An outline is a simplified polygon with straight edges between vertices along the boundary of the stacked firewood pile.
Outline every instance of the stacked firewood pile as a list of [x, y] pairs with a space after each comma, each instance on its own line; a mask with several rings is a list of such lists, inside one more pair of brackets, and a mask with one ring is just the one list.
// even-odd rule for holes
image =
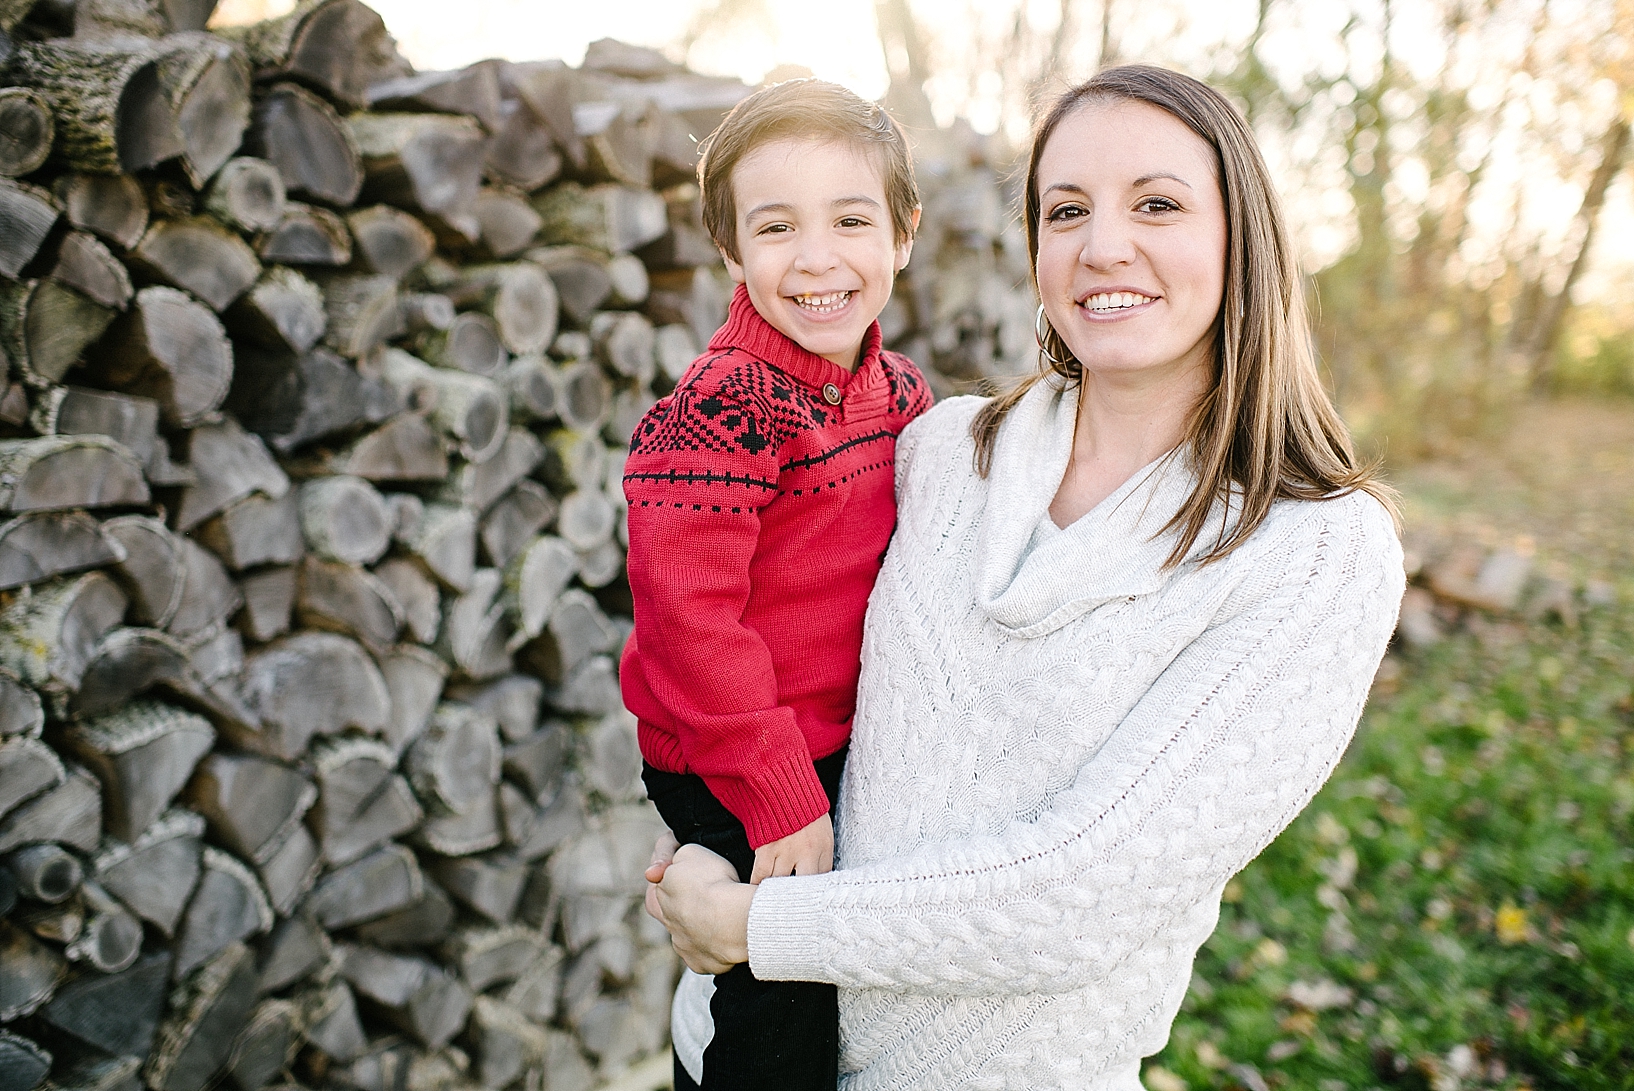
[[651, 52], [600, 42], [581, 66], [484, 62], [458, 72], [415, 74], [400, 59], [378, 15], [356, 0], [310, 0], [267, 24], [206, 32], [207, 0], [0, 0], [0, 341], [9, 365], [0, 408], [0, 1088], [195, 1091], [218, 1083], [428, 1091], [457, 1087], [584, 1090], [663, 1050], [677, 960], [638, 903], [657, 820], [643, 798], [633, 726], [619, 699], [615, 659], [630, 626], [620, 471], [630, 431], [724, 317], [727, 290], [695, 210], [694, 144], [748, 88], [683, 72]]

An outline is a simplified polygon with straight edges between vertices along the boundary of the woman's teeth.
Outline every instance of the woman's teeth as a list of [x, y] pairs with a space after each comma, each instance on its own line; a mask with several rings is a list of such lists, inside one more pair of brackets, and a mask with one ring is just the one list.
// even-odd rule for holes
[[797, 304], [804, 309], [820, 314], [830, 313], [844, 306], [854, 293], [850, 290], [823, 294], [806, 294], [792, 297]]
[[1152, 301], [1156, 297], [1151, 297], [1131, 292], [1098, 293], [1084, 300], [1084, 306], [1093, 311], [1106, 311], [1129, 308]]

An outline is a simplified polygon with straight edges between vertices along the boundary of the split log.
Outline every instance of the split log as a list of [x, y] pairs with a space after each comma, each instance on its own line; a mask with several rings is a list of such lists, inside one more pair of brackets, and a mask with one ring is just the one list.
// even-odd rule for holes
[[225, 163], [212, 181], [204, 199], [205, 209], [218, 220], [240, 232], [251, 233], [272, 230], [283, 220], [287, 198], [283, 179], [276, 166], [265, 160], [252, 157], [238, 157]]
[[55, 576], [123, 561], [126, 555], [124, 548], [94, 519], [80, 511], [30, 513], [0, 524], [0, 588], [7, 589], [43, 581]]
[[323, 868], [316, 842], [304, 825], [298, 825], [284, 842], [258, 870], [271, 905], [276, 913], [286, 915], [292, 912], [299, 901], [313, 886]]
[[514, 1007], [485, 996], [477, 996], [472, 1014], [470, 1035], [477, 1057], [476, 1075], [483, 1087], [500, 1088], [518, 1081], [527, 1069], [536, 1069], [543, 1064], [550, 1047], [550, 1033]]
[[635, 307], [643, 303], [649, 294], [650, 282], [646, 268], [641, 259], [631, 254], [618, 254], [609, 259], [606, 267], [612, 290], [607, 302], [613, 307]]
[[0, 1021], [10, 1021], [31, 1013], [50, 999], [66, 971], [66, 961], [53, 949], [43, 944], [32, 935], [8, 920], [0, 920], [0, 976]]
[[148, 217], [147, 199], [140, 183], [127, 174], [77, 173], [66, 175], [56, 182], [56, 193], [65, 208], [70, 223], [114, 243], [126, 251], [135, 247], [145, 233]]
[[451, 474], [438, 494], [439, 499], [464, 506], [477, 513], [483, 513], [536, 468], [545, 457], [546, 449], [532, 433], [523, 428], [510, 428], [493, 457], [481, 463], [465, 463]]
[[537, 248], [529, 252], [527, 258], [547, 270], [557, 290], [562, 311], [575, 326], [586, 326], [611, 295], [613, 286], [605, 255], [583, 246], [553, 246]]
[[575, 166], [583, 166], [585, 150], [575, 127], [572, 106], [580, 96], [579, 87], [580, 75], [558, 60], [506, 64], [500, 70], [502, 92], [508, 96], [513, 96], [525, 104], [550, 131], [556, 143], [572, 160]]
[[123, 548], [126, 556], [114, 565], [113, 571], [129, 598], [129, 615], [134, 622], [163, 628], [173, 618], [180, 604], [184, 590], [186, 572], [179, 538], [157, 520], [147, 516], [129, 515], [109, 520], [102, 526]]
[[599, 490], [607, 476], [608, 450], [596, 431], [579, 431], [564, 427], [550, 434], [536, 476], [553, 489], [564, 494], [580, 489]]
[[630, 104], [603, 101], [575, 102], [573, 109], [575, 129], [587, 148], [585, 175], [598, 180], [619, 183], [642, 189], [652, 185], [653, 110]]
[[440, 886], [428, 879], [423, 882], [423, 897], [406, 907], [356, 926], [352, 933], [362, 942], [390, 949], [433, 946], [443, 941], [451, 933], [457, 914], [453, 903]]
[[77, 387], [53, 387], [38, 398], [30, 415], [30, 424], [40, 435], [102, 435], [113, 439], [125, 447], [144, 466], [151, 465], [157, 448], [158, 404], [148, 399]]
[[478, 684], [468, 683], [452, 686], [447, 691], [447, 699], [470, 707], [492, 718], [506, 740], [522, 739], [531, 735], [537, 725], [544, 687], [535, 679], [519, 674], [512, 674], [491, 682]]
[[361, 997], [379, 1006], [390, 1020], [429, 1049], [441, 1049], [458, 1033], [465, 1023], [472, 999], [464, 985], [427, 960], [397, 955], [364, 946], [342, 945], [342, 975]]
[[97, 781], [90, 773], [80, 767], [69, 767], [65, 780], [61, 784], [14, 807], [0, 821], [0, 852], [6, 852], [27, 844], [49, 841], [67, 845], [89, 854], [96, 847], [101, 835], [101, 802]]
[[406, 781], [392, 771], [397, 761], [393, 749], [375, 740], [352, 739], [322, 741], [314, 747], [312, 761], [319, 788], [318, 801], [311, 818], [324, 858], [334, 865], [350, 862], [381, 843], [405, 833], [417, 826], [424, 815]]
[[506, 570], [537, 535], [555, 521], [560, 506], [548, 490], [532, 481], [521, 481], [484, 516], [480, 529], [480, 537], [488, 564]]
[[542, 1024], [548, 1024], [555, 1018], [565, 953], [553, 944], [546, 944], [532, 960], [521, 965], [515, 981], [504, 994], [505, 1001], [518, 1009], [535, 1022]]
[[22, 803], [64, 783], [67, 775], [61, 760], [52, 749], [36, 739], [24, 736], [9, 738], [0, 743], [0, 773], [5, 774], [0, 780], [0, 817]]
[[214, 743], [215, 733], [203, 717], [155, 702], [136, 701], [103, 716], [68, 727], [64, 737], [77, 756], [96, 773], [103, 786], [103, 822], [108, 833], [122, 840], [132, 841], [161, 816]]
[[267, 646], [247, 657], [240, 691], [246, 704], [262, 724], [259, 734], [245, 742], [254, 749], [288, 760], [299, 757], [313, 736], [338, 734], [350, 727], [370, 734], [385, 731], [390, 715], [390, 698], [378, 669], [359, 645], [335, 634], [304, 632]]
[[128, 601], [115, 582], [99, 571], [42, 584], [0, 611], [0, 663], [22, 681], [36, 689], [70, 692], [76, 689], [99, 640], [122, 619]]
[[462, 677], [475, 681], [494, 678], [511, 670], [510, 644], [513, 628], [504, 602], [498, 599], [504, 580], [498, 569], [477, 569], [472, 575], [469, 588], [445, 606], [444, 621], [436, 647]]
[[390, 111], [428, 111], [475, 116], [490, 131], [497, 129], [501, 122], [501, 103], [497, 61], [480, 61], [457, 70], [424, 72], [388, 80], [370, 86], [365, 94], [368, 108]]
[[640, 1054], [643, 1037], [633, 1005], [629, 999], [603, 996], [595, 1001], [578, 1021], [576, 1027], [579, 1037], [585, 1048], [610, 1070], [618, 1070], [627, 1066]]
[[542, 954], [545, 942], [535, 930], [514, 925], [495, 927], [469, 927], [459, 930], [442, 948], [441, 953], [445, 961], [458, 969], [462, 978], [474, 992], [483, 992], [495, 985], [513, 981]]
[[256, 105], [245, 147], [252, 154], [271, 162], [279, 171], [288, 194], [339, 207], [351, 206], [360, 192], [364, 178], [359, 148], [337, 112], [323, 99], [294, 83], [276, 84]]
[[[518, 854], [529, 860], [536, 860], [549, 854], [579, 835], [583, 830], [587, 820], [583, 795], [575, 783], [566, 779], [553, 800], [537, 811], [531, 832], [527, 840], [517, 847]], [[537, 920], [527, 908], [531, 897], [525, 892], [523, 910], [524, 918], [541, 927], [547, 922], [542, 919]], [[547, 916], [555, 910], [553, 901], [548, 905], [539, 904], [536, 908]]]
[[63, 901], [78, 890], [84, 878], [83, 868], [79, 860], [55, 844], [36, 844], [19, 849], [0, 860], [0, 865], [10, 872], [20, 894], [39, 902], [53, 905]]
[[167, 938], [173, 936], [201, 870], [200, 856], [205, 825], [204, 818], [186, 810], [172, 810], [130, 843], [108, 842], [91, 862], [96, 881]]
[[178, 530], [187, 531], [242, 499], [258, 492], [272, 499], [282, 498], [289, 490], [289, 480], [258, 436], [245, 430], [229, 416], [216, 423], [202, 425], [191, 432], [188, 439], [188, 460], [196, 475], [196, 484], [182, 491], [175, 522]]
[[[463, 312], [456, 315], [442, 328], [429, 330], [414, 342], [416, 349], [426, 361], [441, 367], [451, 368], [486, 377], [495, 376], [506, 364], [508, 357], [495, 321], [487, 315], [473, 312]], [[440, 299], [448, 299], [444, 296], [435, 296]]]
[[188, 788], [187, 800], [192, 809], [204, 816], [215, 839], [258, 865], [271, 858], [317, 799], [317, 787], [291, 767], [255, 756], [216, 752], [203, 759]]
[[700, 344], [707, 344], [721, 324], [725, 321], [730, 300], [730, 286], [725, 286], [709, 268], [700, 267], [657, 272], [649, 268], [651, 288], [644, 312], [658, 325], [683, 323], [689, 326]]
[[319, 971], [329, 962], [333, 947], [327, 934], [308, 914], [298, 913], [279, 921], [261, 947], [258, 956], [258, 992], [262, 995], [279, 992]]
[[540, 352], [549, 346], [556, 333], [559, 305], [556, 290], [550, 277], [539, 267], [529, 261], [469, 267], [461, 271], [459, 279], [446, 290], [457, 305], [474, 308], [492, 316], [504, 346], [514, 353]]
[[390, 543], [393, 521], [380, 494], [366, 481], [358, 477], [338, 475], [308, 481], [300, 490], [300, 524], [308, 546], [318, 556], [351, 564], [371, 564], [382, 556]]
[[382, 377], [385, 383], [406, 398], [413, 398], [417, 391], [431, 391], [433, 396], [428, 412], [430, 419], [456, 442], [461, 455], [471, 462], [483, 462], [496, 453], [506, 437], [508, 426], [508, 401], [495, 383], [481, 377], [446, 368], [435, 368], [399, 349], [387, 348], [382, 357]]
[[617, 712], [623, 707], [614, 661], [608, 656], [594, 656], [566, 678], [550, 697], [551, 703], [561, 712], [603, 717]]
[[615, 800], [636, 800], [645, 797], [640, 775], [642, 766], [634, 720], [625, 713], [621, 702], [603, 709], [603, 719], [588, 735], [582, 753], [581, 772], [588, 786]]
[[309, 1011], [306, 1035], [308, 1044], [319, 1050], [329, 1059], [342, 1062], [353, 1060], [364, 1052], [367, 1046], [367, 1040], [357, 1012], [355, 999], [350, 988], [343, 982], [336, 981], [330, 984]]
[[481, 229], [472, 211], [481, 178], [486, 137], [474, 118], [436, 114], [360, 114], [349, 116], [345, 121], [362, 154], [365, 173], [365, 191], [372, 199], [422, 212], [467, 240], [476, 240]]
[[289, 14], [241, 28], [223, 28], [221, 33], [241, 43], [255, 66], [257, 79], [292, 78], [320, 89], [349, 107], [360, 107], [366, 104], [368, 87], [400, 72], [393, 43], [379, 15], [358, 0], [304, 0]]
[[433, 330], [446, 330], [452, 327], [457, 317], [453, 302], [447, 297], [437, 293], [400, 293], [400, 304], [405, 325], [411, 333], [422, 333]]
[[503, 752], [503, 771], [525, 789], [536, 804], [548, 804], [554, 799], [560, 787], [571, 747], [571, 729], [561, 722], [550, 722], [534, 732], [506, 746]]
[[422, 733], [429, 723], [444, 686], [449, 669], [441, 658], [424, 648], [411, 645], [401, 645], [381, 658], [381, 670], [390, 694], [391, 710], [390, 719], [384, 733], [386, 741], [398, 755]]
[[72, 962], [84, 962], [100, 973], [116, 973], [130, 968], [141, 952], [143, 937], [142, 925], [132, 914], [94, 883], [86, 883], [82, 890], [87, 914], [81, 934], [66, 946], [65, 955]]
[[403, 609], [388, 587], [371, 573], [357, 566], [307, 557], [301, 569], [300, 588], [296, 604], [296, 618], [304, 626], [353, 636], [377, 654], [384, 653], [394, 642], [403, 623]]
[[435, 239], [431, 231], [410, 214], [387, 205], [376, 205], [348, 213], [346, 221], [356, 242], [356, 251], [359, 263], [365, 271], [399, 280], [431, 258], [435, 245]]
[[[190, 650], [189, 665], [194, 675], [206, 688], [218, 688], [218, 683], [226, 683], [236, 678], [243, 666], [243, 644], [241, 635], [223, 621], [218, 621], [200, 633], [189, 638]], [[236, 585], [233, 593], [237, 597]]]
[[51, 278], [10, 283], [0, 281], [0, 344], [12, 360], [17, 376], [30, 386], [41, 388], [57, 382], [80, 361], [85, 349], [96, 341], [115, 319], [116, 310], [95, 301], [63, 282]]
[[154, 687], [161, 687], [185, 698], [192, 696], [200, 683], [193, 673], [194, 656], [183, 643], [164, 631], [144, 628], [116, 628], [99, 642], [82, 678], [79, 688], [68, 703], [69, 714], [76, 717], [98, 716], [115, 710]]
[[405, 332], [395, 281], [386, 276], [337, 273], [320, 277], [327, 317], [325, 343], [343, 355], [355, 358], [363, 356], [378, 345]]
[[559, 380], [556, 368], [541, 355], [529, 355], [516, 358], [502, 369], [496, 379], [509, 396], [510, 413], [513, 420], [525, 422], [545, 422], [555, 418], [559, 399]]
[[603, 432], [609, 440], [623, 447], [629, 447], [636, 429], [657, 400], [644, 385], [621, 389], [615, 396], [612, 411]]
[[[543, 221], [525, 197], [508, 189], [485, 187], [477, 194], [472, 210], [479, 225], [483, 247], [496, 258], [507, 258], [519, 254], [532, 243]], [[489, 156], [490, 170], [495, 152], [490, 147]]]
[[592, 352], [592, 346], [588, 333], [581, 330], [564, 330], [559, 333], [550, 350], [551, 355], [563, 361], [563, 365], [588, 358]]
[[421, 414], [407, 413], [393, 418], [326, 460], [326, 472], [353, 475], [374, 482], [408, 482], [441, 480], [448, 472], [447, 453], [436, 431]]
[[195, 975], [171, 1000], [168, 1016], [160, 1029], [158, 1041], [143, 1070], [144, 1083], [154, 1091], [202, 1091], [226, 1062], [236, 1030], [244, 1025], [254, 1005], [256, 976], [254, 958], [244, 943], [230, 943]]
[[59, 207], [49, 192], [36, 186], [0, 178], [0, 220], [5, 226], [0, 231], [0, 273], [9, 278], [16, 278], [20, 272], [34, 257], [46, 239], [60, 214]]
[[547, 535], [538, 539], [521, 554], [508, 571], [506, 582], [520, 634], [529, 639], [543, 632], [558, 599], [578, 572], [579, 557], [570, 544], [558, 537]]
[[115, 1056], [144, 1057], [151, 1048], [163, 1014], [169, 980], [170, 956], [160, 951], [141, 957], [126, 969], [110, 974], [81, 974], [64, 984], [40, 1013], [40, 1019], [55, 1030], [71, 1036], [75, 1041]]
[[527, 104], [516, 100], [503, 100], [501, 104], [502, 122], [490, 140], [484, 164], [485, 175], [494, 181], [530, 192], [542, 187], [558, 176], [563, 165], [552, 130]]
[[77, 893], [68, 900], [55, 906], [28, 904], [12, 912], [11, 918], [16, 924], [28, 930], [37, 937], [55, 944], [65, 945], [74, 943], [82, 933], [85, 923], [84, 901]]
[[389, 844], [356, 861], [337, 868], [325, 874], [305, 902], [305, 910], [327, 929], [336, 930], [363, 923], [406, 908], [423, 897], [423, 880], [414, 853], [401, 845]]
[[563, 498], [557, 521], [558, 532], [566, 542], [582, 553], [593, 550], [611, 539], [617, 524], [617, 513], [612, 504], [599, 488], [582, 487]]
[[185, 640], [204, 635], [207, 630], [224, 622], [238, 609], [242, 601], [239, 591], [218, 558], [190, 539], [182, 538], [179, 544], [185, 574], [181, 600], [167, 627], [170, 633]]
[[27, 388], [23, 383], [15, 381], [0, 381], [3, 390], [0, 390], [0, 421], [13, 425], [23, 425], [28, 419], [30, 411]]
[[495, 792], [499, 777], [500, 750], [494, 721], [466, 707], [446, 703], [439, 706], [428, 729], [409, 747], [405, 768], [428, 815], [416, 838], [434, 851], [447, 856], [465, 855], [494, 847], [501, 841]]
[[297, 354], [307, 353], [325, 332], [327, 324], [323, 293], [313, 282], [294, 270], [286, 267], [274, 267], [266, 272], [256, 284], [234, 304], [224, 317], [227, 326], [234, 334], [267, 348], [285, 350]]
[[62, 238], [50, 275], [51, 279], [74, 289], [101, 306], [124, 310], [135, 292], [125, 267], [102, 242], [88, 232], [72, 231]]
[[653, 325], [642, 315], [632, 312], [600, 312], [591, 320], [590, 331], [596, 356], [616, 373], [635, 380], [639, 386], [648, 386], [656, 374], [655, 335]]
[[617, 541], [610, 540], [592, 550], [580, 555], [579, 579], [587, 587], [597, 590], [613, 585], [625, 572], [625, 552]]
[[[43, 708], [39, 696], [8, 671], [0, 670], [0, 743], [13, 736], [38, 737], [43, 727]], [[5, 804], [0, 804], [0, 813], [6, 809]]]
[[89, 369], [92, 376], [124, 392], [157, 399], [166, 424], [182, 428], [192, 427], [221, 405], [230, 387], [233, 367], [232, 349], [219, 319], [207, 308], [174, 288], [155, 286], [138, 291], [131, 309], [114, 323], [102, 351]]
[[561, 369], [557, 413], [565, 427], [582, 432], [597, 432], [606, 421], [611, 411], [613, 394], [611, 385], [598, 365], [590, 361], [581, 361]]
[[276, 500], [257, 491], [237, 500], [195, 530], [194, 538], [215, 553], [230, 571], [236, 572], [266, 564], [288, 565], [298, 562], [305, 553], [297, 495], [294, 490], [290, 490]]
[[[255, 875], [235, 857], [207, 846], [203, 849], [201, 875], [178, 931], [174, 951], [173, 980], [183, 980], [195, 968], [201, 966], [240, 941], [270, 930], [274, 920], [273, 911]], [[253, 963], [250, 976], [253, 985]]]
[[78, 1062], [53, 1083], [64, 1091], [136, 1091], [141, 1086], [139, 1077], [142, 1061], [141, 1056], [124, 1056], [112, 1059], [88, 1059]]
[[522, 662], [530, 672], [554, 685], [560, 685], [591, 657], [609, 651], [618, 640], [620, 634], [589, 594], [577, 588], [570, 588], [561, 592], [551, 609], [547, 621], [541, 629], [529, 635], [529, 641], [518, 654]]
[[678, 219], [672, 210], [668, 232], [655, 241], [642, 247], [637, 251], [647, 272], [666, 272], [710, 265], [719, 260], [720, 256], [711, 238], [701, 227], [687, 219]]
[[437, 587], [414, 563], [401, 559], [392, 559], [383, 563], [375, 569], [375, 575], [390, 591], [402, 610], [404, 623], [411, 638], [421, 644], [431, 644], [434, 640], [441, 621], [441, 606]]
[[[249, 70], [243, 54], [215, 36], [200, 32], [183, 33], [166, 36], [153, 46], [160, 57], [156, 69], [160, 92], [169, 106], [180, 145], [180, 162], [194, 189], [202, 189], [238, 148], [249, 121], [251, 100]], [[142, 169], [133, 163], [126, 169]], [[121, 154], [126, 145], [121, 138]]]
[[240, 363], [226, 405], [246, 427], [257, 434], [278, 454], [287, 454], [315, 440], [337, 435], [388, 417], [396, 399], [381, 384], [362, 375], [349, 361], [321, 347], [294, 357], [278, 351], [261, 353], [239, 346]]
[[468, 908], [497, 925], [508, 924], [513, 917], [527, 877], [527, 865], [519, 858], [502, 851], [482, 855], [437, 860], [431, 867], [431, 874], [450, 895]]
[[158, 54], [143, 42], [128, 50], [113, 45], [55, 40], [22, 44], [12, 57], [12, 79], [35, 90], [50, 103], [57, 130], [56, 150], [73, 169], [90, 173], [111, 174], [143, 170], [182, 153], [183, 144], [176, 125], [175, 111], [161, 89]]
[[188, 291], [219, 313], [256, 282], [262, 270], [254, 251], [236, 235], [210, 217], [160, 220], [150, 227], [130, 256], [134, 266], [154, 279]]
[[277, 225], [256, 240], [256, 249], [263, 261], [303, 265], [346, 266], [352, 259], [352, 241], [344, 220], [329, 210], [289, 200]]
[[298, 571], [291, 566], [268, 569], [244, 576], [239, 581], [239, 588], [244, 600], [244, 608], [238, 617], [246, 638], [262, 644], [289, 630], [298, 583]]
[[274, 999], [261, 1002], [250, 1014], [248, 1023], [237, 1035], [226, 1063], [227, 1074], [240, 1091], [256, 1091], [270, 1083], [291, 1063], [304, 1035], [305, 1017], [298, 1005], [291, 1000]]
[[0, 89], [0, 176], [15, 177], [30, 174], [45, 163], [54, 142], [55, 130], [49, 103], [38, 94], [24, 87]]
[[610, 254], [627, 253], [659, 238], [668, 230], [668, 213], [663, 198], [649, 190], [609, 184], [586, 187], [573, 183], [562, 183], [535, 196], [534, 204], [544, 220], [539, 236], [547, 245], [579, 245]]

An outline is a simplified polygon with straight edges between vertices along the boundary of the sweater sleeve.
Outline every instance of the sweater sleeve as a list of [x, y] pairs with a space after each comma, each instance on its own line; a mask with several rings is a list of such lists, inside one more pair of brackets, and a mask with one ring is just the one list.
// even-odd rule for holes
[[[643, 421], [625, 468], [629, 534], [628, 576], [635, 606], [634, 655], [642, 684], [640, 692], [625, 678], [626, 703], [642, 718], [659, 711], [677, 737], [688, 769], [701, 775], [712, 792], [743, 824], [755, 848], [794, 832], [828, 812], [829, 804], [792, 709], [780, 704], [772, 656], [761, 636], [741, 621], [750, 596], [750, 568], [760, 533], [760, 509], [777, 495], [778, 445], [768, 421], [752, 407], [714, 392], [699, 397], [684, 389], [655, 421]], [[642, 697], [650, 697], [659, 710], [644, 708]]]
[[1328, 777], [1350, 739], [1393, 626], [1404, 582], [1399, 544], [1382, 510], [1368, 498], [1322, 503], [1314, 541], [1275, 587], [1188, 645], [1135, 706], [1094, 760], [1035, 822], [1017, 822], [995, 835], [932, 845], [904, 856], [820, 876], [765, 880], [753, 900], [749, 924], [750, 966], [761, 980], [823, 980], [847, 986], [947, 995], [1013, 995], [1082, 989], [1140, 969], [1140, 952], [1189, 914], [1212, 912], [1220, 888], [1294, 819]]

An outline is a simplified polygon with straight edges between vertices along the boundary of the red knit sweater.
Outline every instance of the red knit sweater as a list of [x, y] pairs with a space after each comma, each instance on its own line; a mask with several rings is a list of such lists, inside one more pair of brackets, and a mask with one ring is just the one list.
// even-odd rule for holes
[[908, 358], [881, 350], [879, 326], [870, 326], [855, 374], [805, 350], [760, 318], [740, 285], [725, 323], [673, 391], [651, 409], [635, 431], [623, 481], [629, 505], [629, 575], [636, 623], [619, 671], [626, 706], [638, 717], [641, 754], [659, 770], [699, 774], [714, 795], [743, 823], [753, 848], [794, 833], [827, 812], [828, 801], [811, 763], [838, 750], [849, 738], [858, 678], [864, 609], [895, 522], [893, 472], [896, 435], [931, 403], [927, 382]]

